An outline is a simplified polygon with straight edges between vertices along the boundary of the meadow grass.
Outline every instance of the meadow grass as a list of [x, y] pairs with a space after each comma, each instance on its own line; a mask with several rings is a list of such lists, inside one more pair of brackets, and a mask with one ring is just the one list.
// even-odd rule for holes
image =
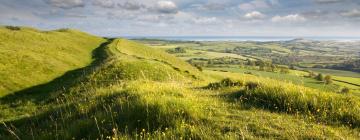
[[1, 55], [0, 64], [0, 97], [11, 93], [17, 91], [40, 84], [48, 82], [55, 78], [60, 76], [66, 72], [72, 70], [89, 65], [92, 60], [92, 56], [91, 52], [102, 43], [105, 41], [104, 39], [74, 30], [41, 31], [32, 28], [18, 27], [20, 30], [14, 30], [4, 27], [0, 27], [0, 57]]
[[212, 68], [206, 68], [210, 70], [215, 70], [219, 71], [223, 70], [231, 72], [242, 73], [249, 73], [249, 72], [253, 75], [261, 77], [265, 77], [286, 82], [290, 82], [297, 85], [301, 85], [307, 87], [323, 90], [333, 92], [339, 91], [339, 86], [334, 84], [328, 85], [327, 85], [322, 82], [315, 80], [316, 79], [306, 77], [308, 74], [302, 71], [292, 70], [289, 71], [291, 72], [287, 74], [271, 72], [255, 70], [255, 69], [246, 68], [232, 67], [226, 68], [228, 67], [216, 67]]
[[325, 69], [313, 68], [306, 68], [309, 70], [320, 73], [332, 75], [337, 76], [345, 77], [349, 77], [360, 78], [360, 74], [355, 72], [346, 71], [338, 70]]
[[[114, 39], [102, 44], [99, 48], [94, 50], [96, 60], [88, 66], [72, 71], [70, 75], [64, 75], [47, 84], [39, 85], [33, 89], [25, 89], [12, 96], [8, 95], [0, 99], [0, 139], [6, 139], [146, 139], [356, 139], [360, 138], [359, 121], [359, 98], [352, 96], [320, 91], [286, 82], [253, 75], [205, 70], [201, 72], [182, 61], [161, 51], [123, 39]], [[211, 83], [220, 83], [218, 88], [206, 88]], [[46, 87], [52, 90], [39, 90]]]

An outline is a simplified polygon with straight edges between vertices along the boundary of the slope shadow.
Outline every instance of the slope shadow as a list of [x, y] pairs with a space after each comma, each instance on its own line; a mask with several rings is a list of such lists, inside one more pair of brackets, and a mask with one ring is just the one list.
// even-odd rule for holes
[[[295, 106], [296, 105], [290, 106], [286, 105], [286, 103], [283, 99], [279, 98], [281, 100], [276, 100], [276, 98], [269, 98], [256, 96], [246, 93], [249, 89], [240, 89], [240, 90], [219, 95], [214, 95], [215, 97], [219, 97], [230, 103], [237, 103], [241, 104], [241, 109], [248, 110], [254, 108], [269, 111], [273, 113], [282, 113], [286, 114], [299, 116], [305, 118], [311, 117], [309, 120], [317, 123], [321, 123], [325, 125], [334, 126], [343, 126], [351, 128], [356, 129], [360, 128], [360, 121], [355, 114], [351, 114], [337, 115], [331, 112], [325, 112], [331, 109], [323, 109], [323, 112], [316, 110], [320, 108], [314, 106], [310, 103], [303, 103], [304, 108]], [[324, 119], [324, 113], [326, 114]], [[329, 116], [333, 114], [333, 117]]]
[[[49, 139], [102, 139], [107, 136], [114, 136], [114, 133], [119, 133], [127, 135], [138, 134], [146, 127], [147, 132], [153, 133], [160, 130], [163, 131], [176, 125], [176, 121], [185, 120], [189, 119], [190, 115], [186, 114], [167, 113], [162, 111], [162, 107], [156, 104], [144, 104], [139, 95], [129, 93], [125, 91], [121, 91], [110, 95], [103, 95], [95, 98], [93, 104], [84, 112], [79, 110], [77, 104], [80, 102], [86, 104], [87, 100], [80, 99], [76, 101], [72, 101], [31, 116], [9, 121], [3, 122], [4, 125], [0, 125], [0, 138], [7, 139], [14, 139], [18, 136], [18, 139], [40, 139], [45, 136]], [[101, 123], [98, 124], [96, 119], [101, 120]], [[123, 102], [118, 102], [120, 98]], [[116, 132], [113, 130], [117, 127]]]
[[[94, 50], [92, 52], [92, 57], [94, 60], [91, 64], [85, 67], [73, 70], [67, 72], [61, 76], [47, 83], [42, 84], [21, 90], [0, 98], [0, 103], [10, 103], [27, 101], [31, 101], [35, 103], [38, 103], [43, 102], [48, 100], [46, 99], [51, 99], [56, 97], [60, 94], [58, 93], [54, 93], [57, 91], [66, 90], [70, 87], [76, 84], [83, 75], [84, 77], [87, 73], [95, 68], [99, 65], [104, 61], [105, 61], [107, 57], [106, 46], [110, 44], [114, 39], [107, 39], [107, 41], [103, 43], [98, 47]], [[52, 93], [51, 95], [49, 94]]]

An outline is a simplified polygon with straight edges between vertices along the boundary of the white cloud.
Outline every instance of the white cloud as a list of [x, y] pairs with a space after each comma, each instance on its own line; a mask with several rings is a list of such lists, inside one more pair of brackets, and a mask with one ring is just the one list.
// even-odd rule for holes
[[83, 0], [46, 0], [46, 4], [47, 3], [52, 6], [55, 7], [66, 9], [69, 9], [79, 7], [84, 7], [85, 5], [85, 4]]
[[134, 2], [127, 2], [123, 3], [120, 3], [118, 4], [119, 8], [132, 11], [139, 10], [146, 7], [146, 6], [140, 3]]
[[168, 14], [173, 14], [178, 12], [178, 8], [176, 4], [174, 2], [170, 1], [158, 1], [156, 7], [155, 6], [157, 12]]
[[215, 11], [225, 10], [227, 7], [227, 5], [222, 3], [208, 3], [204, 4], [194, 4], [190, 6], [193, 7], [199, 10], [202, 10]]
[[360, 10], [356, 9], [355, 9], [341, 13], [342, 16], [351, 17], [360, 17]]
[[246, 3], [240, 4], [238, 7], [242, 10], [247, 11], [257, 9], [265, 9], [270, 7], [270, 5], [264, 0], [253, 0], [253, 1]]
[[317, 3], [326, 4], [331, 3], [335, 3], [345, 1], [343, 0], [316, 0]]
[[279, 5], [280, 4], [279, 0], [269, 0], [270, 4], [273, 5]]
[[256, 11], [251, 12], [247, 13], [244, 15], [244, 18], [252, 20], [256, 20], [265, 18], [266, 16], [260, 12]]
[[93, 3], [93, 5], [102, 7], [107, 8], [114, 8], [115, 6], [115, 2], [112, 0], [94, 0]]
[[275, 16], [270, 20], [273, 22], [278, 22], [276, 23], [283, 22], [302, 22], [306, 21], [306, 18], [298, 14], [291, 14], [293, 15], [281, 16]]
[[215, 17], [196, 17], [198, 18], [193, 18], [193, 20], [192, 21], [196, 24], [213, 24], [218, 22], [218, 19]]

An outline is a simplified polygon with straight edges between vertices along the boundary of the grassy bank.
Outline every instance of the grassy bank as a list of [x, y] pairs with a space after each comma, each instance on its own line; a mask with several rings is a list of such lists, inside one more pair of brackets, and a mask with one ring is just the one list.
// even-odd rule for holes
[[[73, 70], [62, 76], [58, 77], [49, 83], [18, 91], [15, 95], [7, 95], [0, 98], [0, 138], [5, 139], [144, 139], [330, 139], [358, 139], [360, 134], [359, 125], [359, 99], [350, 95], [343, 95], [335, 93], [321, 91], [285, 82], [253, 75], [214, 71], [200, 71], [188, 64], [160, 50], [155, 49], [124, 39], [108, 40], [93, 51], [94, 61], [88, 66]], [[215, 84], [227, 77], [232, 77], [219, 84]], [[210, 83], [218, 88], [208, 88]]]
[[1, 57], [0, 62], [0, 97], [14, 92], [40, 84], [46, 83], [64, 74], [65, 72], [86, 66], [90, 64], [92, 60], [92, 51], [105, 41], [104, 39], [74, 30], [65, 30], [67, 29], [52, 31], [40, 31], [35, 29], [24, 27], [18, 28], [0, 27], [0, 53]]

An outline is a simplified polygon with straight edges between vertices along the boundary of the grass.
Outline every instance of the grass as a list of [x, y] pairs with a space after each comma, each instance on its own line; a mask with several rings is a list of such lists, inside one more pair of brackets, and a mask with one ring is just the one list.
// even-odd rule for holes
[[[360, 134], [359, 125], [360, 113], [359, 107], [360, 99], [351, 95], [345, 95], [322, 91], [260, 76], [237, 73], [210, 71], [206, 70], [201, 73], [188, 64], [160, 50], [155, 49], [124, 39], [108, 40], [93, 51], [94, 61], [88, 66], [73, 70], [48, 83], [19, 91], [12, 95], [7, 95], [0, 98], [0, 138], [5, 139], [144, 139], [358, 139]], [[220, 86], [216, 88], [205, 88], [211, 83]]]
[[35, 29], [22, 27], [17, 30], [12, 30], [4, 27], [0, 27], [0, 46], [1, 48], [0, 53], [1, 57], [0, 62], [0, 97], [27, 88], [40, 84], [48, 82], [55, 78], [60, 76], [68, 71], [87, 66], [92, 60], [92, 56], [91, 52], [102, 43], [104, 42], [104, 39], [74, 30], [41, 31]]
[[286, 82], [290, 82], [297, 85], [301, 85], [307, 87], [323, 90], [328, 91], [337, 91], [339, 90], [337, 85], [327, 85], [312, 78], [303, 77], [307, 75], [307, 74], [301, 71], [293, 70], [291, 70], [289, 74], [283, 74], [271, 72], [254, 70], [252, 69], [232, 67], [228, 68], [224, 67], [218, 68], [207, 68], [210, 70], [215, 70], [219, 71], [223, 70], [231, 72], [242, 73], [249, 73], [249, 72], [253, 75], [261, 77], [265, 77]]
[[360, 78], [360, 74], [358, 73], [346, 71], [338, 70], [325, 69], [313, 68], [306, 68], [309, 70], [320, 73], [328, 74], [336, 76], [347, 77], [349, 77]]
[[248, 58], [240, 55], [227, 53], [213, 52], [208, 51], [194, 50], [186, 50], [188, 51], [184, 54], [177, 54], [177, 57], [187, 60], [193, 58], [204, 58], [209, 59], [225, 57], [239, 58], [240, 59], [245, 60]]
[[123, 39], [119, 39], [114, 42], [114, 46], [115, 44], [117, 46], [112, 48], [114, 48], [113, 52], [118, 55], [119, 54], [123, 54], [128, 55], [134, 57], [138, 59], [145, 59], [153, 61], [156, 61], [170, 66], [175, 70], [189, 74], [195, 77], [200, 78], [199, 76], [201, 75], [197, 69], [193, 67], [189, 64], [167, 53], [163, 51], [148, 47], [145, 47], [144, 45], [134, 42]]

